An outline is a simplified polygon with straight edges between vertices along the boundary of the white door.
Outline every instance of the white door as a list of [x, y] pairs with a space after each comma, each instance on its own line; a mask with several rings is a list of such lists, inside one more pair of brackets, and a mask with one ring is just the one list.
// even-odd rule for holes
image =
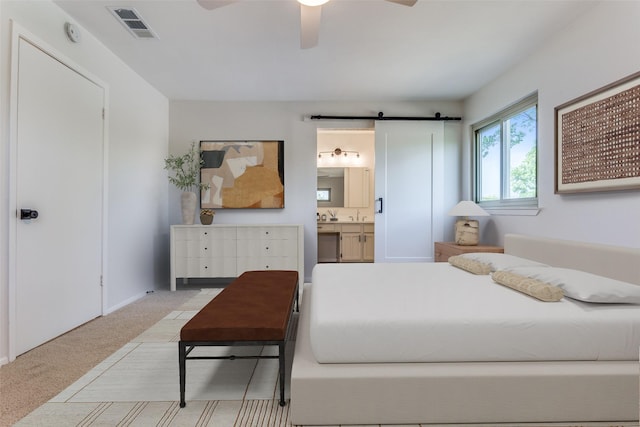
[[375, 131], [375, 198], [375, 262], [419, 262], [434, 261], [433, 246], [435, 238], [441, 238], [441, 204], [443, 183], [440, 179], [443, 161], [443, 133], [444, 127], [442, 122], [410, 121], [377, 121]]
[[[23, 39], [19, 40], [16, 118], [15, 197], [17, 208], [15, 230], [15, 303], [14, 354], [18, 355], [102, 314], [101, 274], [102, 270], [103, 182], [103, 127], [104, 89]], [[21, 208], [38, 211], [38, 218], [20, 220]]]

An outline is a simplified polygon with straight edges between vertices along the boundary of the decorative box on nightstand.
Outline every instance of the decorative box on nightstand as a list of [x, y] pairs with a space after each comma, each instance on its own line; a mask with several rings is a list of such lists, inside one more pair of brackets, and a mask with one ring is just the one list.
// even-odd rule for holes
[[484, 245], [464, 246], [456, 244], [452, 242], [435, 242], [434, 247], [434, 254], [435, 262], [447, 262], [449, 257], [466, 253], [481, 252], [503, 253], [504, 251], [503, 247]]

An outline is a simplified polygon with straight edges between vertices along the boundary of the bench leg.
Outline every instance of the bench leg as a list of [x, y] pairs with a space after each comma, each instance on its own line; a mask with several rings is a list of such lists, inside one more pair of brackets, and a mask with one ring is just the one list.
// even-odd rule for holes
[[182, 342], [179, 342], [179, 367], [180, 389], [180, 407], [183, 408], [186, 406], [185, 398], [186, 378], [186, 344]]
[[280, 399], [279, 406], [286, 406], [285, 395], [285, 348], [286, 340], [279, 343], [279, 370], [280, 392]]

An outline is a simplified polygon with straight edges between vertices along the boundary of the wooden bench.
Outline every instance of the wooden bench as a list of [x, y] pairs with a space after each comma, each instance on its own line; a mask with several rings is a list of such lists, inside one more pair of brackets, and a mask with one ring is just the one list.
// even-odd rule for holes
[[[290, 332], [293, 307], [298, 311], [298, 271], [269, 270], [245, 272], [224, 289], [183, 326], [180, 333], [179, 350], [180, 407], [185, 407], [186, 359], [216, 359], [279, 358], [280, 406], [286, 405], [284, 397], [285, 383], [285, 345]], [[277, 345], [279, 349], [279, 356], [188, 356], [196, 346], [265, 346]]]

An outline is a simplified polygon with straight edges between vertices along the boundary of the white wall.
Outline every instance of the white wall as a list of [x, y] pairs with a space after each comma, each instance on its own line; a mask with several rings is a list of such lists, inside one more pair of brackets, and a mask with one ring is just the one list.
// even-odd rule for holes
[[[169, 242], [166, 237], [167, 211], [167, 181], [162, 162], [168, 150], [168, 100], [142, 79], [86, 31], [82, 29], [82, 42], [77, 44], [69, 43], [64, 34], [64, 23], [70, 19], [60, 8], [48, 1], [4, 1], [0, 1], [0, 89], [1, 93], [0, 114], [0, 194], [3, 206], [9, 206], [9, 111], [11, 24], [13, 20], [61, 54], [100, 79], [108, 85], [109, 100], [108, 117], [108, 218], [107, 265], [104, 272], [107, 289], [105, 305], [108, 312], [132, 301], [159, 286], [168, 287], [168, 268], [161, 263]], [[15, 220], [13, 215], [5, 210], [0, 210], [0, 332], [0, 364], [6, 361], [8, 353], [8, 236], [9, 222]], [[62, 168], [65, 160], [60, 159]]]
[[[387, 116], [431, 116], [438, 112], [445, 116], [460, 116], [461, 104], [457, 102], [300, 102], [222, 102], [170, 101], [169, 151], [173, 154], [183, 154], [191, 142], [205, 139], [228, 140], [276, 139], [285, 141], [285, 208], [273, 210], [218, 210], [214, 219], [214, 223], [288, 223], [303, 224], [305, 229], [305, 274], [308, 281], [317, 259], [316, 208], [316, 134], [318, 128], [372, 128], [373, 122], [351, 121], [305, 121], [303, 117], [316, 114], [374, 116], [381, 110]], [[459, 185], [459, 164], [460, 122], [450, 122], [445, 125], [446, 160], [448, 178], [445, 183], [448, 206], [452, 206], [458, 201]], [[169, 195], [169, 218], [171, 224], [180, 224], [179, 192], [171, 187]], [[449, 229], [454, 228], [451, 221]]]
[[463, 164], [463, 195], [470, 196], [471, 143], [470, 125], [537, 90], [539, 96], [538, 185], [540, 213], [536, 216], [495, 216], [483, 221], [482, 241], [501, 244], [505, 233], [514, 232], [634, 247], [640, 246], [640, 190], [559, 195], [554, 194], [554, 108], [562, 104], [640, 70], [640, 1], [607, 1], [600, 4], [573, 22], [568, 23], [560, 34], [551, 35], [545, 46], [505, 74], [482, 89], [465, 101], [465, 113]]

